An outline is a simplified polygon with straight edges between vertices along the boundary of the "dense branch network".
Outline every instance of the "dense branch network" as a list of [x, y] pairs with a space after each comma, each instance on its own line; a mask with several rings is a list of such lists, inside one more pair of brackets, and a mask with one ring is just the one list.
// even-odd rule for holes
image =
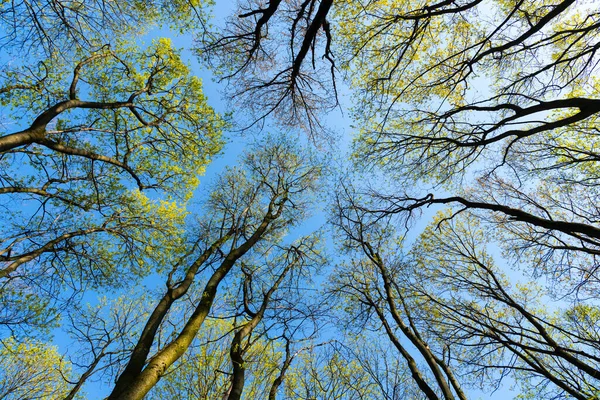
[[[331, 26], [328, 18], [333, 7], [333, 1], [306, 0], [297, 4], [279, 1], [271, 1], [263, 8], [260, 2], [252, 2], [246, 6], [241, 6], [222, 33], [214, 34], [206, 41], [200, 44], [200, 52], [205, 59], [218, 70], [223, 79], [233, 82], [233, 99], [251, 110], [252, 126], [273, 115], [285, 125], [300, 127], [316, 138], [324, 128], [320, 121], [324, 110], [338, 106], [336, 78], [336, 65], [333, 52]], [[284, 35], [289, 38], [289, 43], [280, 43], [272, 33], [281, 28], [286, 30]], [[328, 65], [328, 71], [322, 69], [319, 52]]]

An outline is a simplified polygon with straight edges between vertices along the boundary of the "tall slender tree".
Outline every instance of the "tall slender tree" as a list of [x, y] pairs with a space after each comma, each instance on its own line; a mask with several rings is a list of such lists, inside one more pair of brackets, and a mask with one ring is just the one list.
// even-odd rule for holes
[[[167, 371], [184, 353], [194, 340], [212, 309], [220, 285], [243, 259], [254, 253], [269, 252], [272, 242], [280, 240], [289, 228], [299, 223], [307, 212], [307, 198], [315, 186], [320, 169], [313, 165], [307, 165], [291, 143], [283, 138], [275, 139], [269, 146], [248, 153], [245, 159], [245, 169], [230, 170], [222, 176], [207, 201], [206, 221], [200, 222], [201, 229], [197, 238], [192, 241], [190, 248], [172, 268], [167, 277], [166, 290], [150, 315], [129, 360], [127, 366], [120, 375], [109, 399], [141, 399], [150, 391]], [[205, 288], [199, 291], [191, 314], [175, 326], [169, 340], [156, 348], [157, 333], [172, 306], [195, 285], [199, 285], [202, 278]], [[238, 339], [251, 325], [252, 319], [235, 335]], [[235, 367], [238, 354], [235, 345], [232, 354]], [[278, 284], [266, 292], [266, 302]], [[261, 307], [263, 315], [267, 303], [263, 302]]]

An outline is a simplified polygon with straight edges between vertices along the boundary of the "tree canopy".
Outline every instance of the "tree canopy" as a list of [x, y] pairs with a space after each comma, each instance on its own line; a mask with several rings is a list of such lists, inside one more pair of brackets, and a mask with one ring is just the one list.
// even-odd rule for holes
[[[171, 239], [181, 229], [184, 215], [183, 206], [198, 184], [198, 177], [222, 145], [221, 132], [226, 123], [206, 102], [200, 78], [193, 75], [169, 39], [160, 38], [145, 50], [136, 44], [120, 41], [92, 50], [76, 47], [67, 54], [53, 54], [32, 65], [13, 63], [2, 71], [0, 95], [6, 121], [0, 141], [1, 160], [0, 187], [1, 204], [8, 212], [2, 222], [0, 277], [3, 281], [3, 308], [18, 300], [22, 293], [39, 298], [38, 302], [29, 302], [20, 309], [11, 306], [6, 312], [6, 323], [23, 322], [40, 311], [39, 303], [53, 304], [66, 287], [76, 291], [87, 286], [124, 284], [127, 276], [144, 276], [150, 271], [151, 259], [169, 259], [169, 250], [178, 244]], [[152, 249], [163, 247], [160, 255]]]
[[[497, 395], [531, 399], [600, 399], [600, 250], [598, 153], [600, 5], [587, 0], [357, 0], [243, 1], [218, 8], [227, 20], [211, 18], [212, 1], [81, 1], [4, 2], [0, 7], [0, 203], [5, 216], [0, 224], [0, 398], [85, 398], [102, 384], [109, 399], [175, 398], [404, 399], [455, 400]], [[230, 161], [228, 139], [245, 150], [235, 166], [227, 166], [207, 185], [199, 179], [222, 151]], [[214, 78], [231, 110], [225, 114], [214, 111], [226, 107], [203, 94], [202, 78]], [[352, 118], [350, 148], [330, 134], [342, 126], [336, 110]], [[52, 343], [51, 331], [68, 335], [73, 347], [65, 351]]]

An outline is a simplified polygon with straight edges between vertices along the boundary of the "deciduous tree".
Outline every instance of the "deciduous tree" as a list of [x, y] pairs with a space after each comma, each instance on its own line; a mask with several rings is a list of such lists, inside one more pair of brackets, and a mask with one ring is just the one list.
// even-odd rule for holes
[[[129, 363], [119, 377], [110, 399], [142, 399], [167, 371], [184, 353], [194, 340], [211, 310], [220, 285], [243, 258], [255, 253], [265, 258], [274, 241], [278, 241], [289, 228], [299, 223], [307, 211], [307, 199], [316, 184], [319, 168], [313, 165], [307, 165], [290, 141], [274, 138], [271, 146], [248, 153], [245, 159], [245, 169], [230, 170], [222, 176], [207, 201], [206, 219], [200, 222], [199, 235], [191, 241], [190, 248], [170, 270], [166, 283], [167, 289], [149, 317], [130, 358]], [[204, 289], [199, 291], [190, 315], [174, 327], [171, 337], [150, 356], [150, 352], [156, 344], [156, 335], [170, 309], [204, 275]]]
[[198, 177], [215, 154], [220, 150], [223, 121], [208, 105], [199, 78], [193, 76], [169, 40], [159, 39], [144, 52], [131, 45], [107, 46], [85, 55], [76, 55], [79, 61], [72, 64], [62, 58], [52, 57], [36, 68], [26, 67], [4, 71], [1, 97], [13, 120], [24, 121], [26, 128], [0, 136], [0, 202], [7, 211], [0, 239], [0, 277], [4, 282], [3, 294], [22, 291], [33, 296], [61, 292], [66, 285], [75, 290], [84, 286], [122, 283], [124, 278], [148, 274], [149, 259], [159, 256], [154, 249], [162, 246], [161, 256], [169, 257], [169, 250], [178, 244], [170, 238], [177, 235], [185, 215], [182, 207], [198, 184]]
[[0, 344], [0, 398], [7, 399], [51, 399], [62, 398], [68, 391], [67, 378], [70, 372], [70, 366], [61, 357], [56, 347], [36, 340], [16, 341], [12, 336], [2, 340]]

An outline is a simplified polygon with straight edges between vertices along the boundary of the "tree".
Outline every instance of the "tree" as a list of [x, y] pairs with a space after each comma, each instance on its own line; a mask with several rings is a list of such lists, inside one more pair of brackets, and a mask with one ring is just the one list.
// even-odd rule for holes
[[[244, 386], [245, 358], [259, 336], [301, 330], [294, 318], [307, 320], [313, 316], [290, 317], [296, 311], [279, 292], [297, 295], [293, 288], [314, 266], [312, 239], [306, 238], [288, 245], [280, 243], [288, 228], [300, 222], [307, 208], [305, 196], [313, 192], [319, 168], [306, 165], [285, 140], [246, 158], [248, 171], [231, 170], [207, 200], [207, 209], [214, 214], [199, 222], [194, 232], [184, 234], [185, 206], [198, 184], [198, 177], [222, 145], [220, 134], [225, 122], [205, 103], [200, 80], [192, 75], [168, 39], [159, 39], [146, 49], [139, 49], [138, 40], [145, 27], [167, 20], [180, 29], [189, 28], [192, 20], [203, 23], [203, 2], [122, 2], [116, 5], [93, 1], [79, 4], [57, 1], [36, 2], [10, 2], [0, 6], [0, 23], [4, 30], [1, 41], [10, 42], [7, 65], [0, 74], [0, 101], [6, 118], [0, 140], [0, 201], [11, 217], [3, 220], [0, 251], [4, 328], [26, 335], [45, 333], [64, 316], [70, 321], [66, 325], [80, 348], [71, 358], [80, 374], [65, 379], [72, 387], [59, 395], [74, 399], [88, 380], [101, 374], [104, 379], [120, 371], [112, 397], [144, 396], [190, 346], [213, 307], [219, 285], [233, 278], [234, 267], [254, 254], [262, 263], [244, 267], [243, 294], [243, 313], [237, 316], [229, 354], [232, 360], [232, 394], [240, 396]], [[144, 327], [139, 327], [140, 311], [118, 304], [109, 312], [80, 308], [78, 295], [88, 290], [133, 285], [150, 272], [162, 273], [165, 264], [173, 267], [164, 273], [167, 290], [161, 293]], [[271, 318], [282, 324], [280, 329], [267, 324]], [[139, 329], [139, 339], [131, 344], [132, 333]], [[285, 317], [274, 308], [287, 305]], [[200, 277], [205, 278], [205, 290], [198, 289]], [[20, 52], [30, 57], [20, 61]], [[191, 310], [183, 305], [193, 303]]]
[[66, 311], [68, 322], [62, 325], [63, 330], [71, 337], [73, 352], [69, 352], [69, 360], [74, 370], [68, 382], [71, 386], [69, 391], [63, 400], [71, 400], [80, 397], [83, 386], [90, 380], [100, 380], [107, 383], [112, 382], [118, 373], [123, 367], [134, 345], [134, 335], [140, 328], [148, 311], [149, 296], [145, 295], [138, 290], [133, 290], [126, 294], [114, 299], [103, 298], [99, 299], [98, 304], [93, 306], [88, 303], [84, 308], [75, 303]]
[[48, 55], [56, 52], [66, 54], [75, 49], [91, 49], [111, 42], [116, 38], [139, 36], [147, 32], [149, 28], [166, 23], [177, 29], [191, 29], [194, 25], [203, 23], [206, 17], [205, 7], [212, 1], [145, 1], [129, 0], [116, 3], [97, 0], [75, 3], [62, 0], [45, 0], [37, 2], [19, 1], [4, 2], [0, 8], [0, 27], [3, 33], [0, 42], [3, 49], [16, 52], [26, 52], [29, 57], [41, 52]]
[[[367, 373], [371, 382], [369, 389], [362, 395], [366, 398], [382, 398], [388, 400], [413, 399], [423, 399], [423, 392], [419, 389], [402, 359], [397, 357], [396, 350], [389, 341], [381, 340], [380, 332], [375, 331], [371, 333], [367, 332], [351, 336], [345, 340], [345, 346], [339, 345], [337, 351], [344, 355], [344, 359], [357, 364]], [[354, 328], [350, 327], [350, 332]]]
[[[299, 331], [305, 328], [305, 318], [300, 317], [300, 304], [289, 306], [295, 301], [301, 303], [300, 287], [310, 273], [324, 261], [317, 251], [316, 236], [300, 238], [290, 245], [279, 248], [277, 244], [264, 253], [259, 253], [256, 260], [242, 262], [236, 277], [226, 290], [225, 298], [233, 297], [212, 306], [228, 317], [215, 316], [206, 320], [208, 332], [203, 328], [183, 359], [165, 375], [166, 383], [162, 380], [149, 394], [158, 398], [169, 396], [192, 398], [225, 398], [229, 400], [243, 398], [274, 398], [284, 379], [285, 371], [291, 362], [289, 354], [292, 337], [298, 341]], [[281, 336], [286, 337], [285, 356], [282, 349]], [[295, 336], [289, 333], [293, 328]]]
[[[472, 386], [493, 392], [510, 376], [526, 398], [598, 398], [598, 291], [599, 275], [598, 186], [598, 40], [600, 7], [584, 0], [506, 0], [490, 3], [479, 0], [393, 1], [348, 0], [256, 1], [241, 3], [224, 31], [205, 31], [199, 2], [105, 4], [94, 1], [76, 6], [66, 2], [8, 3], [0, 7], [0, 22], [27, 26], [6, 35], [43, 62], [14, 63], [3, 71], [0, 99], [15, 110], [7, 122], [26, 121], [0, 137], [0, 194], [12, 219], [2, 222], [1, 320], [16, 338], [27, 321], [29, 328], [46, 327], [72, 293], [94, 286], [118, 286], [154, 269], [166, 282], [133, 342], [122, 343], [118, 364], [126, 358], [110, 398], [142, 398], [153, 389], [182, 391], [180, 379], [204, 378], [213, 361], [223, 372], [200, 385], [201, 392], [234, 399], [246, 394], [297, 397], [466, 399]], [[184, 229], [185, 209], [200, 170], [220, 148], [221, 119], [210, 111], [176, 53], [164, 39], [145, 52], [125, 44], [134, 24], [155, 24], [179, 14], [185, 16], [175, 24], [186, 30], [198, 20], [198, 53], [229, 86], [234, 102], [253, 116], [250, 126], [268, 124], [273, 116], [285, 127], [305, 129], [314, 140], [327, 131], [322, 118], [327, 111], [338, 106], [338, 88], [351, 89], [357, 129], [353, 157], [356, 167], [376, 174], [372, 185], [342, 183], [332, 217], [345, 259], [331, 271], [326, 298], [339, 300], [332, 319], [345, 325], [340, 336], [352, 338], [334, 347], [314, 345], [317, 307], [301, 297], [298, 282], [307, 277], [303, 269], [315, 261], [284, 235], [305, 216], [319, 170], [299, 162], [302, 157], [283, 139], [246, 157], [246, 168], [228, 171], [207, 198], [205, 212], [192, 229]], [[210, 317], [221, 317], [232, 326], [219, 343], [232, 361], [206, 360], [203, 372], [181, 362], [187, 350], [206, 351]], [[388, 350], [379, 362], [371, 359], [351, 341], [356, 337], [382, 341], [369, 348]], [[425, 209], [446, 207], [416, 240], [413, 226]], [[82, 363], [84, 373], [108, 359], [97, 351]], [[11, 200], [26, 201], [18, 216]], [[106, 47], [106, 35], [114, 31], [119, 38]], [[107, 341], [102, 335], [90, 348], [101, 349]], [[268, 362], [253, 353], [260, 349], [272, 355]], [[266, 364], [262, 372], [250, 364], [257, 359]], [[161, 389], [158, 381], [171, 374], [172, 379]]]
[[[255, 252], [263, 257], [290, 227], [300, 222], [307, 209], [306, 198], [314, 188], [320, 169], [302, 162], [303, 156], [296, 151], [291, 143], [282, 138], [273, 138], [271, 146], [248, 154], [245, 160], [245, 170], [238, 169], [229, 171], [221, 177], [206, 203], [208, 219], [199, 222], [198, 233], [189, 241], [190, 245], [167, 275], [167, 290], [158, 301], [139, 337], [126, 368], [121, 373], [109, 399], [140, 399], [151, 390], [167, 371], [184, 353], [194, 340], [211, 310], [221, 283], [241, 260]], [[164, 322], [171, 307], [194, 286], [203, 274], [205, 285], [198, 293], [190, 314], [176, 325], [168, 339], [149, 356], [156, 343], [157, 332]]]
[[[395, 179], [406, 183], [399, 199], [421, 199], [413, 193], [413, 182], [443, 185], [452, 190], [466, 187], [465, 177], [480, 176], [467, 190], [445, 201], [460, 207], [477, 202], [509, 220], [516, 217], [507, 208], [516, 208], [537, 218], [520, 219], [532, 233], [528, 247], [543, 247], [555, 264], [537, 268], [551, 272], [560, 269], [560, 260], [576, 257], [577, 251], [596, 254], [595, 241], [579, 230], [594, 230], [596, 197], [589, 192], [595, 178], [598, 95], [596, 44], [598, 7], [573, 0], [540, 2], [522, 1], [500, 2], [492, 6], [480, 1], [405, 2], [347, 1], [335, 3], [317, 0], [298, 3], [271, 1], [266, 8], [254, 3], [238, 11], [232, 30], [209, 43], [207, 57], [214, 51], [216, 65], [227, 66], [223, 76], [234, 80], [238, 93], [263, 94], [265, 99], [278, 99], [269, 110], [281, 110], [284, 117], [297, 115], [286, 111], [285, 101], [302, 92], [305, 99], [318, 94], [320, 85], [300, 87], [296, 79], [328, 79], [333, 85], [337, 76], [319, 74], [317, 51], [322, 53], [325, 64], [331, 64], [333, 53], [337, 64], [347, 72], [357, 103], [355, 116], [361, 132], [355, 141], [355, 159], [369, 166], [380, 166]], [[584, 271], [568, 268], [560, 275], [579, 274], [579, 283], [594, 279], [597, 262], [592, 254]], [[269, 68], [262, 67], [272, 53], [284, 47], [290, 49]], [[571, 225], [559, 231], [547, 220], [557, 220]], [[539, 186], [540, 196], [526, 190], [526, 181]], [[503, 224], [522, 233], [522, 224]], [[219, 52], [234, 47], [241, 50], [234, 55], [232, 51]], [[571, 230], [575, 224], [584, 224], [579, 229]], [[410, 205], [432, 203], [413, 201]], [[568, 203], [576, 195], [579, 202]], [[298, 109], [306, 106], [293, 102]]]
[[[492, 227], [482, 223], [478, 215], [465, 211], [457, 215], [449, 210], [440, 213], [422, 234], [406, 256], [393, 243], [402, 241], [396, 232], [394, 219], [376, 214], [356, 202], [356, 194], [346, 190], [338, 203], [338, 226], [347, 249], [352, 257], [347, 265], [342, 266], [333, 279], [330, 290], [344, 301], [346, 311], [353, 320], [376, 321], [373, 329], [383, 330], [403, 356], [419, 389], [429, 398], [468, 398], [460, 386], [475, 385], [496, 390], [507, 376], [513, 377], [525, 394], [538, 398], [596, 398], [598, 391], [598, 331], [588, 325], [597, 318], [597, 305], [578, 302], [572, 305], [551, 301], [550, 292], [534, 282], [514, 283], [497, 267], [488, 249], [493, 242]], [[399, 331], [407, 337], [428, 366], [430, 374], [425, 373], [398, 337]]]
[[[452, 205], [457, 213], [467, 209], [475, 211], [481, 220], [498, 227], [497, 234], [504, 248], [521, 265], [527, 263], [530, 273], [554, 280], [553, 293], [596, 296], [597, 268], [596, 213], [596, 127], [598, 104], [596, 43], [598, 7], [573, 0], [543, 2], [515, 1], [490, 4], [479, 1], [449, 2], [403, 2], [347, 1], [338, 3], [310, 1], [298, 3], [269, 2], [269, 7], [252, 6], [238, 16], [240, 21], [256, 18], [214, 43], [249, 43], [236, 63], [244, 68], [232, 70], [241, 90], [272, 91], [279, 88], [277, 79], [263, 79], [253, 86], [253, 77], [236, 77], [261, 64], [261, 55], [278, 45], [292, 49], [271, 74], [276, 77], [289, 67], [311, 74], [310, 58], [306, 63], [297, 49], [307, 42], [327, 56], [329, 51], [336, 55], [336, 63], [346, 70], [357, 100], [356, 115], [361, 132], [355, 142], [355, 158], [364, 164], [382, 166], [385, 172], [406, 184], [395, 195], [375, 187], [382, 201], [373, 208], [376, 215], [397, 214], [409, 217], [423, 207], [438, 204]], [[416, 185], [427, 182], [459, 193], [451, 195], [414, 195]], [[275, 30], [286, 31], [289, 35], [250, 36], [248, 26], [258, 33]], [[292, 15], [290, 23], [282, 24], [283, 15]], [[305, 29], [313, 21], [315, 29]]]
[[312, 399], [363, 399], [378, 398], [373, 389], [374, 384], [369, 375], [361, 366], [358, 361], [344, 356], [334, 344], [330, 343], [320, 346], [311, 346], [298, 353], [296, 358], [298, 359], [288, 373], [285, 383], [285, 390], [286, 398], [291, 398], [307, 400]]
[[[336, 66], [348, 71], [351, 85], [356, 88], [358, 118], [364, 122], [363, 151], [377, 162], [389, 155], [395, 168], [427, 170], [440, 162], [452, 173], [469, 165], [485, 147], [501, 141], [508, 142], [507, 150], [521, 139], [588, 120], [598, 112], [598, 103], [594, 98], [595, 82], [585, 83], [595, 70], [595, 42], [598, 8], [574, 0], [545, 2], [542, 6], [532, 1], [508, 1], [490, 5], [479, 0], [453, 1], [394, 2], [309, 0], [304, 2], [269, 1], [265, 7], [259, 1], [242, 5], [231, 18], [228, 31], [214, 37], [206, 46], [208, 60], [221, 67], [223, 77], [235, 79], [237, 96], [245, 93], [254, 98], [258, 92], [272, 106], [263, 108], [269, 112], [291, 108], [299, 110], [286, 116], [291, 122], [299, 115], [314, 115], [313, 110], [319, 107], [306, 99], [330, 100], [335, 92], [327, 92], [327, 86], [336, 85]], [[475, 99], [474, 92], [481, 76], [499, 83], [493, 88], [481, 91], [486, 100]], [[548, 118], [527, 128], [511, 128], [516, 123], [526, 126], [528, 117], [547, 111]], [[331, 74], [321, 75], [322, 63], [331, 68]]]
[[496, 387], [504, 376], [512, 374], [525, 392], [539, 398], [569, 398], [588, 399], [597, 397], [600, 379], [597, 329], [582, 328], [597, 318], [597, 307], [583, 304], [565, 305], [550, 301], [545, 290], [534, 282], [511, 284], [511, 280], [497, 267], [487, 248], [486, 230], [472, 214], [466, 212], [459, 217], [449, 219], [450, 214], [442, 212], [424, 232], [412, 252], [414, 266], [409, 267], [413, 277], [409, 287], [416, 296], [436, 310], [424, 315], [431, 334], [443, 341], [450, 350], [447, 354], [448, 359], [460, 363], [472, 376], [482, 380], [491, 380]]
[[582, 191], [577, 188], [580, 184], [575, 183], [569, 189], [566, 181], [555, 182], [552, 175], [545, 181], [538, 182], [538, 186], [531, 190], [524, 189], [524, 184], [505, 180], [493, 174], [487, 181], [478, 180], [479, 187], [468, 188], [463, 195], [436, 198], [432, 193], [420, 198], [407, 195], [377, 195], [383, 201], [371, 211], [380, 214], [394, 214], [409, 217], [423, 207], [440, 204], [453, 206], [455, 215], [468, 210], [479, 216], [480, 220], [498, 228], [493, 232], [509, 259], [524, 267], [534, 276], [544, 276], [551, 281], [554, 295], [571, 295], [585, 297], [597, 297], [598, 270], [597, 265], [598, 247], [594, 200], [596, 196], [595, 191]]
[[[443, 203], [457, 207], [490, 211], [488, 218], [510, 234], [502, 239], [511, 243], [512, 253], [530, 260], [535, 275], [558, 276], [572, 283], [556, 286], [557, 292], [593, 294], [597, 279], [596, 206], [596, 184], [598, 96], [596, 39], [599, 10], [597, 6], [573, 0], [544, 2], [510, 1], [490, 5], [480, 1], [405, 2], [345, 1], [335, 3], [317, 0], [298, 3], [271, 1], [266, 8], [255, 2], [238, 11], [231, 30], [206, 44], [207, 58], [222, 68], [224, 78], [231, 79], [242, 101], [246, 92], [255, 98], [262, 92], [265, 99], [278, 99], [268, 110], [279, 111], [284, 119], [297, 114], [286, 112], [286, 101], [301, 92], [304, 99], [319, 95], [322, 85], [303, 86], [295, 78], [325, 80], [334, 85], [339, 74], [319, 74], [319, 66], [336, 64], [346, 72], [356, 102], [355, 116], [360, 133], [355, 140], [354, 158], [362, 168], [380, 168], [403, 186], [389, 190], [374, 188], [386, 202], [378, 211], [413, 213], [420, 207]], [[270, 61], [269, 53], [288, 48], [268, 69], [263, 64]], [[291, 102], [309, 114], [314, 105]], [[441, 186], [454, 193], [450, 196], [434, 191]], [[426, 184], [432, 187], [428, 196], [423, 191]], [[544, 253], [542, 257], [532, 255], [537, 251]], [[235, 55], [229, 48], [241, 49]]]
[[[230, 320], [217, 318], [207, 319], [196, 340], [196, 344], [192, 346], [174, 367], [168, 372], [148, 395], [149, 399], [182, 398], [198, 400], [210, 398], [221, 399], [231, 387], [229, 371], [231, 362], [229, 356], [232, 325]], [[273, 342], [257, 339], [245, 354], [247, 374], [258, 379], [248, 380], [245, 391], [257, 398], [261, 398], [260, 393], [264, 393], [264, 387], [275, 368], [274, 360], [278, 351]]]
[[[286, 126], [303, 128], [315, 138], [328, 129], [319, 121], [324, 111], [338, 106], [335, 78], [336, 67], [331, 48], [331, 31], [327, 16], [332, 8], [333, 0], [318, 1], [310, 0], [301, 3], [275, 0], [263, 7], [264, 2], [252, 1], [240, 5], [225, 27], [217, 32], [205, 34], [199, 45], [199, 53], [216, 71], [222, 78], [234, 82], [232, 97], [251, 114], [255, 122], [262, 122], [271, 115], [276, 117]], [[316, 55], [316, 49], [322, 50], [323, 58], [327, 60], [326, 69], [322, 68]], [[308, 63], [315, 69], [312, 73], [305, 71]], [[278, 31], [281, 27], [281, 35], [272, 35], [268, 33]], [[289, 42], [280, 42], [287, 37]], [[330, 75], [333, 79], [322, 78]], [[326, 39], [320, 41], [322, 34]]]
[[[250, 267], [242, 265], [242, 271], [244, 278], [242, 285], [242, 313], [247, 321], [243, 320], [233, 337], [230, 348], [230, 356], [232, 365], [231, 384], [227, 400], [240, 400], [244, 391], [245, 374], [246, 366], [245, 355], [261, 337], [269, 338], [271, 343], [276, 343], [275, 339], [268, 337], [276, 335], [278, 331], [283, 331], [282, 335], [288, 339], [290, 335], [286, 335], [290, 329], [300, 328], [295, 320], [300, 319], [302, 325], [305, 319], [301, 309], [302, 297], [299, 293], [301, 284], [313, 271], [317, 271], [324, 263], [320, 250], [317, 237], [301, 237], [291, 245], [278, 251], [274, 249], [268, 252], [275, 254], [269, 259], [260, 260], [260, 264]], [[276, 392], [279, 384], [274, 381], [268, 393]], [[283, 378], [285, 366], [281, 366], [279, 377]], [[259, 324], [265, 324], [259, 331]], [[254, 392], [253, 396], [258, 398], [258, 393]], [[292, 306], [294, 299], [296, 304]], [[285, 346], [289, 346], [288, 340]]]
[[[445, 399], [466, 399], [466, 395], [443, 352], [434, 352], [419, 323], [413, 315], [411, 298], [413, 294], [402, 286], [403, 265], [398, 263], [394, 258], [399, 250], [394, 247], [393, 226], [385, 224], [383, 220], [379, 221], [370, 219], [370, 213], [357, 206], [351, 189], [347, 188], [337, 197], [335, 223], [345, 248], [352, 258], [347, 265], [340, 265], [332, 279], [330, 290], [347, 305], [346, 312], [352, 313], [352, 318], [360, 318], [366, 324], [373, 324], [378, 330], [382, 330], [404, 360], [415, 383], [423, 394], [430, 400]], [[421, 367], [407, 346], [403, 342], [404, 337], [416, 349], [416, 353], [425, 361], [427, 368]], [[427, 376], [432, 375], [433, 379]]]
[[19, 342], [10, 337], [2, 340], [0, 351], [0, 399], [53, 399], [60, 398], [66, 394], [68, 390], [66, 379], [70, 371], [69, 364], [62, 360], [57, 348], [38, 341], [30, 340]]
[[[393, 8], [373, 2], [362, 9], [352, 2], [343, 10], [341, 19], [350, 22], [344, 26], [340, 35], [348, 37], [350, 50], [362, 49], [353, 60], [352, 68], [365, 74], [356, 80], [364, 96], [361, 105], [368, 108], [368, 117], [380, 115], [369, 122], [362, 137], [364, 154], [379, 159], [388, 156], [394, 168], [407, 172], [431, 174], [438, 181], [444, 181], [461, 172], [481, 156], [496, 153], [497, 162], [507, 161], [517, 144], [567, 128], [579, 127], [593, 121], [598, 112], [595, 82], [584, 83], [587, 76], [592, 76], [595, 68], [593, 39], [597, 22], [598, 9], [579, 5], [577, 1], [549, 1], [540, 6], [538, 2], [520, 1], [497, 3], [489, 13], [481, 1], [427, 3], [423, 8], [415, 8], [408, 2], [401, 2]], [[364, 68], [368, 62], [374, 68]], [[355, 25], [349, 21], [362, 21]]]
[[[5, 292], [24, 289], [33, 296], [50, 288], [59, 293], [67, 285], [76, 290], [78, 286], [123, 283], [124, 277], [148, 274], [149, 258], [158, 256], [153, 248], [163, 247], [162, 255], [169, 259], [168, 248], [177, 246], [170, 238], [177, 235], [184, 218], [182, 207], [198, 184], [198, 176], [222, 146], [221, 131], [225, 123], [207, 104], [199, 78], [193, 76], [169, 40], [159, 39], [144, 52], [128, 45], [112, 48], [105, 46], [79, 59], [74, 65], [54, 56], [36, 68], [26, 67], [5, 71], [1, 97], [4, 104], [12, 109], [13, 117], [25, 120], [28, 128], [1, 136], [0, 200], [10, 216], [2, 222], [0, 279], [4, 280]], [[143, 191], [156, 193], [152, 201]]]

